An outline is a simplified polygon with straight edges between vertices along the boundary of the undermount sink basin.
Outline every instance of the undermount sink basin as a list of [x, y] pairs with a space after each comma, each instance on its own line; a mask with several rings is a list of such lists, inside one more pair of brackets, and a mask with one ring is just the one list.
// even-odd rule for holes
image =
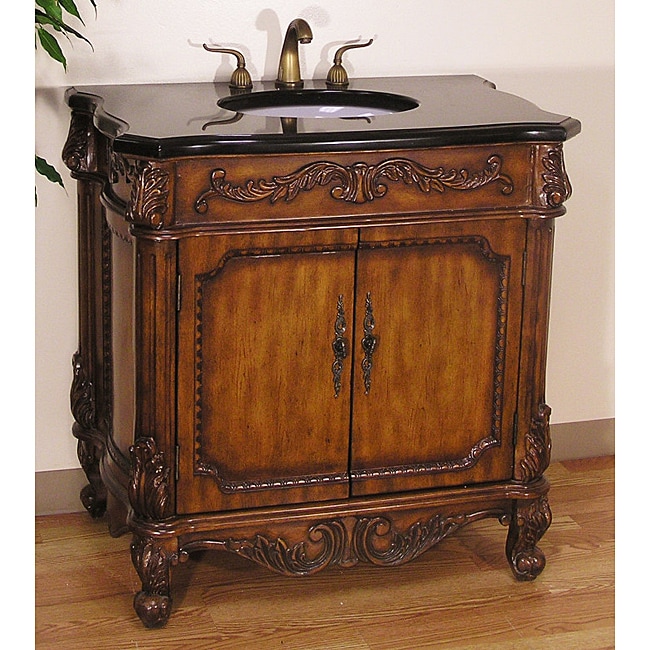
[[356, 90], [326, 90], [311, 89], [307, 90], [276, 90], [247, 93], [223, 98], [218, 101], [218, 105], [233, 112], [271, 117], [300, 118], [363, 118], [408, 111], [415, 108], [420, 104], [414, 99], [406, 96], [383, 92]]

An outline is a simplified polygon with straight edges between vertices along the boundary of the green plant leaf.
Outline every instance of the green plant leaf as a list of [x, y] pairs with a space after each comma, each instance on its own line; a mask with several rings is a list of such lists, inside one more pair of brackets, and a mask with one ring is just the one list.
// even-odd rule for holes
[[53, 18], [40, 10], [36, 10], [35, 15], [35, 25], [49, 25], [58, 31], [62, 31], [61, 22]]
[[64, 23], [63, 24], [63, 28], [65, 32], [73, 34], [73, 35], [82, 40], [86, 42], [91, 48], [94, 52], [94, 48], [91, 42], [84, 36], [80, 33], [75, 30], [68, 25]]
[[45, 12], [49, 16], [58, 21], [62, 21], [62, 9], [57, 0], [35, 0], [35, 4], [41, 7]]
[[52, 17], [37, 11], [36, 14], [36, 24], [37, 28], [42, 24], [50, 25], [60, 32], [68, 38], [68, 34], [71, 34], [84, 41], [94, 50], [94, 48], [89, 40], [76, 30], [67, 24]]
[[55, 60], [61, 63], [67, 72], [67, 61], [55, 37], [42, 27], [38, 25], [37, 30], [39, 40], [44, 50]]
[[50, 181], [58, 184], [64, 187], [63, 179], [57, 170], [44, 159], [35, 154], [35, 168], [38, 173], [46, 177]]
[[80, 20], [81, 23], [85, 25], [85, 24], [73, 0], [59, 0], [59, 3], [63, 9]]

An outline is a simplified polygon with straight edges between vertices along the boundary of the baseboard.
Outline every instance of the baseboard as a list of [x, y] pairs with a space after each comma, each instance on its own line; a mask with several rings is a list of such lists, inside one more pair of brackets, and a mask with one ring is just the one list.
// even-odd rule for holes
[[552, 447], [551, 462], [584, 458], [615, 455], [615, 418], [555, 424], [551, 424], [551, 433]]
[[[555, 424], [551, 424], [551, 437], [553, 442], [552, 455], [553, 462], [583, 458], [614, 455], [615, 451], [614, 436], [614, 418], [608, 419]], [[35, 514], [40, 515], [80, 512], [84, 510], [79, 498], [80, 491], [87, 483], [85, 473], [79, 468], [64, 470], [36, 472], [35, 479]]]
[[73, 469], [35, 472], [35, 515], [45, 515], [78, 512], [85, 511], [78, 494], [88, 483], [85, 473], [81, 468]]

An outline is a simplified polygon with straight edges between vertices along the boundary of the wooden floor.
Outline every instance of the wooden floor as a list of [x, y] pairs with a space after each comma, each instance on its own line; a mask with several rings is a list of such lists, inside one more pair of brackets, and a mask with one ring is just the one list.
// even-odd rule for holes
[[118, 650], [122, 649], [255, 650], [273, 649], [294, 650], [416, 650], [434, 648], [599, 650], [614, 647], [614, 457], [551, 464], [548, 472], [553, 523], [540, 544], [547, 557], [547, 568], [534, 583], [516, 583], [504, 556], [506, 529], [495, 520], [480, 521], [451, 536], [409, 564], [395, 569], [360, 565], [348, 570], [331, 568], [309, 578], [284, 578], [230, 554], [204, 553], [173, 569], [174, 606], [169, 623], [161, 630], [145, 630], [132, 609], [132, 599], [140, 584], [130, 561], [129, 536], [110, 538], [104, 521], [94, 521], [86, 513], [36, 518], [36, 647], [40, 649]]

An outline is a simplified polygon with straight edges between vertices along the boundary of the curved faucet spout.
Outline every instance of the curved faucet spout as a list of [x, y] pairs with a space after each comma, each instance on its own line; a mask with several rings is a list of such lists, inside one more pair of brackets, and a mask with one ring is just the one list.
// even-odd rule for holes
[[298, 43], [310, 43], [313, 37], [311, 29], [308, 23], [304, 19], [297, 18], [290, 23], [287, 29], [281, 54], [278, 69], [278, 76], [275, 84], [277, 88], [302, 88], [304, 83], [301, 77], [299, 58]]

